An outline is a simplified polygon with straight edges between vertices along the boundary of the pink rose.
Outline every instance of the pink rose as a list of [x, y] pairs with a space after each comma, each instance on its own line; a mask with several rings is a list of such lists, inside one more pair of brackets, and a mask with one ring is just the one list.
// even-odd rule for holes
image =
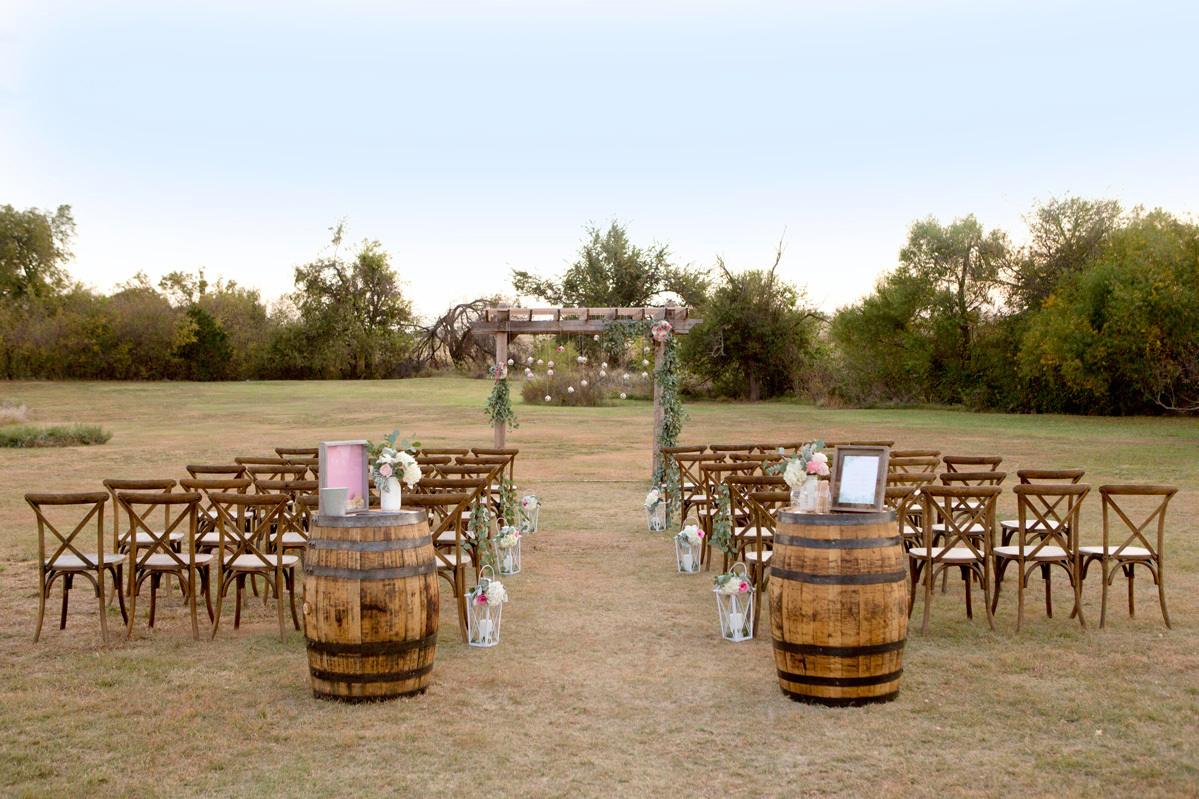
[[747, 582], [743, 580], [740, 584], [738, 589], [738, 593], [744, 593], [748, 592], [750, 586]]
[[697, 532], [697, 537], [701, 539], [704, 537], [704, 533], [702, 530], [698, 531]]
[[818, 474], [821, 476], [827, 476], [831, 473], [827, 463], [819, 463], [819, 469]]
[[388, 478], [392, 476], [393, 472], [391, 465], [385, 462], [379, 469], [380, 474], [384, 477]]
[[814, 475], [819, 474], [820, 466], [819, 462], [813, 461], [808, 461], [806, 468], [807, 473]]
[[487, 600], [485, 594], [480, 593], [475, 600], [475, 604], [478, 605], [486, 604]]

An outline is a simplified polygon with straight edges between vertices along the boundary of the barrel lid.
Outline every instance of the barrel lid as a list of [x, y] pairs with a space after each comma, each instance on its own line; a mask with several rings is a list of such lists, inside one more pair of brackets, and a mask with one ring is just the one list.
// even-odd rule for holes
[[344, 516], [319, 515], [316, 524], [321, 527], [336, 528], [387, 527], [419, 524], [426, 521], [427, 515], [425, 509], [402, 509], [398, 511], [385, 511], [372, 509], [368, 511], [362, 511]]
[[836, 512], [824, 514], [803, 513], [788, 509], [780, 509], [777, 516], [778, 522], [809, 526], [854, 526], [880, 524], [895, 522], [897, 517], [895, 511], [890, 509], [879, 512]]

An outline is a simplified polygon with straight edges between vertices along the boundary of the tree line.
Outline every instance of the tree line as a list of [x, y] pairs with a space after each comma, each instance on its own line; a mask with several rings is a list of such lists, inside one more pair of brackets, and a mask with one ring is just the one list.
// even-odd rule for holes
[[[514, 294], [569, 307], [638, 307], [673, 300], [691, 306], [705, 321], [682, 340], [683, 393], [757, 399], [790, 396], [831, 404], [934, 404], [998, 410], [1120, 414], [1199, 410], [1199, 226], [1162, 211], [1124, 210], [1115, 201], [1066, 198], [1039, 204], [1026, 215], [1027, 235], [1018, 245], [1006, 231], [985, 228], [972, 214], [945, 224], [931, 217], [913, 222], [895, 268], [883, 275], [862, 299], [827, 316], [812, 306], [803, 287], [779, 278], [782, 243], [768, 267], [733, 269], [718, 258], [711, 268], [678, 263], [666, 244], [635, 245], [620, 222], [587, 227], [578, 254], [562, 274], [548, 277], [513, 269]], [[493, 359], [490, 341], [469, 336], [469, 324], [501, 297], [479, 297], [423, 321], [405, 296], [389, 255], [375, 239], [347, 246], [344, 223], [331, 228], [331, 245], [313, 261], [294, 268], [295, 291], [273, 302], [231, 281], [174, 271], [153, 285], [142, 273], [105, 295], [73, 281], [66, 270], [75, 225], [68, 205], [49, 211], [0, 206], [0, 375], [9, 378], [166, 379], [343, 379], [403, 377], [440, 369], [478, 372]]]

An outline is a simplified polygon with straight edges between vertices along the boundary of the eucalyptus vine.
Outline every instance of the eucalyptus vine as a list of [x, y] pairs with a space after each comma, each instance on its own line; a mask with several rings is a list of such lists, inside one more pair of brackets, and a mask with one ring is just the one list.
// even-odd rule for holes
[[510, 428], [515, 429], [519, 427], [511, 402], [510, 393], [507, 381], [507, 367], [503, 365], [497, 365], [489, 368], [489, 375], [494, 379], [494, 386], [483, 412], [496, 424], [507, 424]]

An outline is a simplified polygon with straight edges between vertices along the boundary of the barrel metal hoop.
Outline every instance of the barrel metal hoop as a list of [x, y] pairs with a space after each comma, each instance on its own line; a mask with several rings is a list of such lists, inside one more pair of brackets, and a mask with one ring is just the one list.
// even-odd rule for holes
[[376, 569], [355, 569], [325, 566], [313, 564], [306, 565], [305, 570], [306, 574], [319, 577], [328, 577], [357, 580], [380, 580], [404, 578], [434, 573], [436, 569], [436, 562], [431, 559], [422, 563], [403, 567]]
[[872, 645], [848, 646], [827, 646], [790, 642], [774, 639], [774, 648], [780, 651], [793, 654], [816, 656], [849, 658], [879, 655], [903, 650], [907, 637], [895, 641]]
[[366, 552], [380, 552], [413, 549], [432, 544], [431, 536], [427, 535], [421, 537], [375, 541], [363, 541], [310, 538], [307, 547], [316, 550], [332, 550]]
[[770, 569], [770, 577], [817, 585], [870, 585], [905, 581], [907, 573], [903, 570], [892, 572], [859, 574], [855, 575], [837, 574], [815, 574], [779, 568], [772, 565]]
[[775, 545], [802, 547], [814, 549], [858, 549], [875, 548], [900, 545], [902, 540], [900, 536], [871, 538], [820, 539], [786, 535], [781, 535], [776, 533], [774, 537]]
[[902, 673], [903, 668], [886, 674], [858, 677], [831, 677], [799, 674], [780, 670], [777, 675], [782, 680], [796, 684], [808, 685], [822, 687], [861, 687], [885, 684], [899, 679]]
[[372, 642], [360, 643], [343, 643], [308, 640], [307, 647], [310, 651], [332, 655], [359, 655], [366, 656], [398, 654], [434, 645], [437, 639], [437, 632], [423, 638], [412, 640]]
[[380, 673], [360, 674], [349, 674], [312, 668], [310, 671], [313, 678], [330, 682], [355, 683], [399, 682], [418, 678], [429, 674], [433, 668], [433, 662], [424, 666], [414, 669]]

